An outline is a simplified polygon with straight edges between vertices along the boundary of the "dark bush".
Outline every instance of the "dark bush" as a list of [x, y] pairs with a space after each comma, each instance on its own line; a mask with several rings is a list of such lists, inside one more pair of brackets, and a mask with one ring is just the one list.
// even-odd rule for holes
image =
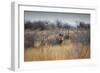
[[84, 34], [84, 33], [75, 32], [72, 36], [71, 39], [73, 43], [81, 43], [85, 45], [90, 44], [90, 34], [87, 30], [87, 33]]
[[34, 39], [34, 34], [31, 34], [27, 32], [27, 33], [24, 34], [24, 48], [27, 49], [25, 48], [30, 48], [34, 47], [34, 41], [35, 37]]

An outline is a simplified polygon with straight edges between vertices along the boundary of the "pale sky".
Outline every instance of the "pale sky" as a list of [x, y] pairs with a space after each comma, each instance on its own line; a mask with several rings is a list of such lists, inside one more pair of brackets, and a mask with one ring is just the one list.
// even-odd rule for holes
[[90, 14], [86, 14], [72, 13], [62, 13], [48, 12], [39, 12], [29, 11], [25, 11], [24, 14], [24, 20], [25, 22], [30, 21], [32, 22], [40, 20], [41, 21], [45, 21], [56, 22], [54, 21], [59, 20], [64, 23], [67, 23], [73, 26], [77, 26], [79, 24], [77, 23], [81, 21], [82, 22], [89, 23], [90, 25]]

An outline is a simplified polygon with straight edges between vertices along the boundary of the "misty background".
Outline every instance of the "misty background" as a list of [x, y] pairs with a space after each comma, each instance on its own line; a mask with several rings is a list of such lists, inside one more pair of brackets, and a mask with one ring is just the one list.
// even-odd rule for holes
[[86, 14], [80, 13], [82, 14], [78, 13], [67, 13], [53, 12], [45, 12], [31, 11], [24, 11], [24, 22], [28, 22], [28, 21], [32, 22], [37, 21], [48, 21], [54, 23], [56, 23], [57, 20], [61, 21], [63, 23], [67, 23], [72, 26], [76, 26], [79, 25], [80, 22], [83, 22], [87, 24], [90, 24], [90, 14]]

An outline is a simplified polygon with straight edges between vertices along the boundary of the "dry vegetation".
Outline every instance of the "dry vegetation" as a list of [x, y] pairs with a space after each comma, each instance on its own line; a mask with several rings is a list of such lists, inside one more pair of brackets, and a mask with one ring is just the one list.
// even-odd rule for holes
[[25, 61], [33, 61], [48, 60], [57, 60], [72, 59], [79, 59], [90, 58], [90, 48], [88, 46], [84, 46], [81, 44], [80, 43], [78, 44], [77, 45], [78, 48], [74, 48], [76, 47], [69, 41], [65, 43], [69, 43], [66, 45], [66, 44], [54, 46], [53, 47], [51, 46], [42, 47], [38, 48], [34, 48], [26, 50], [25, 51], [25, 56], [24, 57]]
[[[37, 61], [52, 60], [61, 60], [76, 59], [83, 59], [90, 58], [90, 30], [89, 28], [85, 29], [81, 28], [76, 28], [78, 29], [74, 28], [69, 30], [68, 28], [66, 29], [62, 29], [64, 30], [55, 28], [57, 29], [52, 29], [52, 31], [50, 27], [48, 31], [47, 29], [45, 30], [42, 29], [42, 30], [37, 29], [39, 30], [32, 30], [34, 29], [30, 30], [30, 29], [25, 30], [24, 35], [25, 33], [24, 38], [25, 36], [24, 43], [24, 61]], [[59, 44], [59, 41], [55, 39], [58, 37], [56, 37], [60, 32], [61, 31], [64, 33], [64, 38], [63, 42]], [[51, 39], [46, 39], [49, 38]], [[69, 38], [66, 38], [67, 37]], [[44, 43], [46, 44], [43, 44]]]

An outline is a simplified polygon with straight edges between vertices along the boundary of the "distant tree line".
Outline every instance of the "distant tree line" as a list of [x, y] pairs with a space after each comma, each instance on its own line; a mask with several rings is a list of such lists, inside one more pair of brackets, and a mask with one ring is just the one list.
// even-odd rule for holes
[[76, 27], [79, 28], [90, 29], [90, 24], [87, 24], [83, 22], [79, 22], [81, 23]]
[[77, 24], [77, 27], [71, 26], [70, 24], [66, 23], [62, 23], [62, 22], [58, 20], [54, 23], [52, 23], [48, 21], [36, 21], [32, 22], [28, 21], [24, 23], [24, 27], [25, 29], [36, 30], [46, 30], [59, 29], [67, 29], [76, 28], [80, 28], [89, 29], [90, 28], [90, 24], [87, 24], [83, 22], [80, 22], [78, 26]]

